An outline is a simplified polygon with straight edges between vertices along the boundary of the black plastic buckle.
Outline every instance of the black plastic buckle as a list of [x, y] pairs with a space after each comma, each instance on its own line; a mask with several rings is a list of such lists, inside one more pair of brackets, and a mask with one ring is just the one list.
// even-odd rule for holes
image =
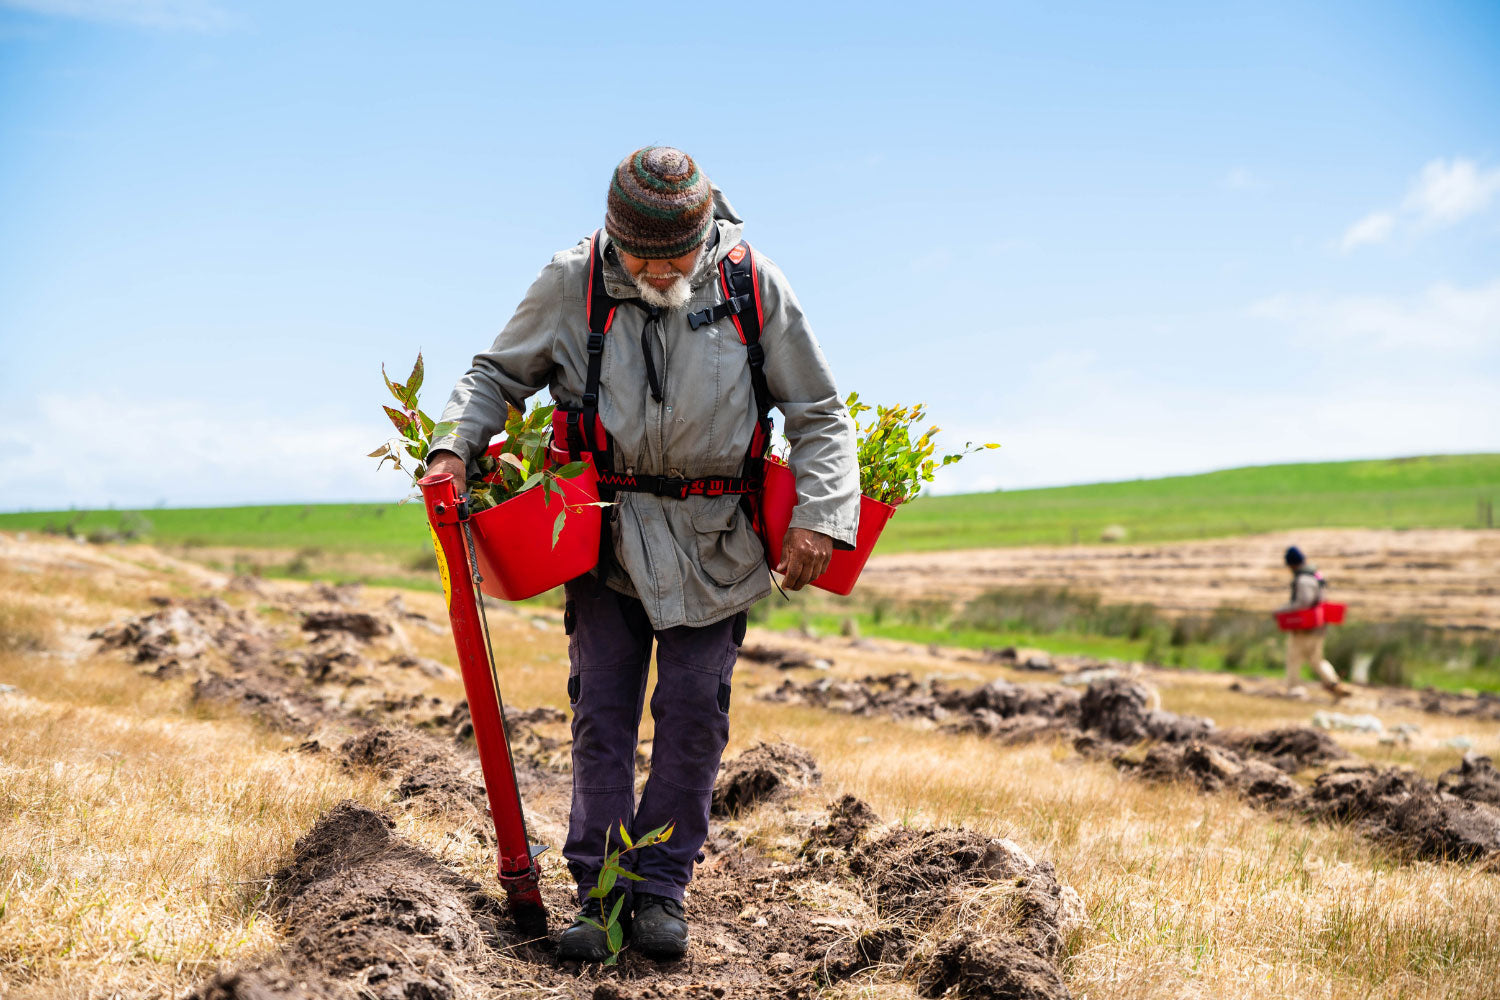
[[597, 408], [598, 398], [597, 393], [584, 393], [582, 396], [582, 401], [585, 408]]
[[759, 367], [763, 365], [765, 355], [761, 344], [758, 341], [747, 345], [747, 354], [749, 362], [752, 366]]
[[597, 353], [602, 352], [604, 337], [603, 333], [589, 332], [586, 344], [586, 348], [589, 353]]
[[698, 312], [688, 314], [688, 319], [691, 329], [696, 330], [703, 326], [712, 322], [713, 320], [710, 309], [705, 309]]

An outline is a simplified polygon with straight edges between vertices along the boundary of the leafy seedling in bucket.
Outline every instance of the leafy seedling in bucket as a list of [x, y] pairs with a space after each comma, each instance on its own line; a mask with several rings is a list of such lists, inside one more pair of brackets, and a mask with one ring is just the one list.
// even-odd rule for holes
[[[510, 406], [508, 410], [504, 442], [497, 455], [483, 454], [474, 462], [480, 476], [468, 480], [464, 487], [472, 512], [483, 511], [534, 487], [541, 488], [544, 501], [549, 503], [560, 479], [569, 479], [584, 472], [584, 463], [576, 462], [552, 469], [547, 462], [553, 406], [538, 404], [525, 412]], [[425, 459], [433, 442], [451, 434], [457, 425], [452, 422], [435, 423], [418, 405], [418, 394], [423, 382], [424, 364], [420, 351], [406, 383], [391, 382], [382, 364], [382, 374], [386, 387], [401, 407], [381, 407], [401, 436], [390, 439], [368, 455], [379, 460], [377, 468], [390, 461], [396, 470], [407, 473], [414, 485], [427, 474]], [[555, 547], [563, 529], [569, 505], [564, 505], [553, 522], [551, 542]], [[421, 493], [413, 493], [400, 502], [418, 499]], [[414, 460], [410, 468], [403, 464], [404, 457]]]
[[601, 901], [601, 911], [605, 918], [602, 923], [581, 915], [581, 920], [605, 932], [610, 955], [601, 965], [610, 966], [617, 964], [623, 941], [623, 930], [619, 917], [626, 898], [622, 891], [606, 914], [602, 907], [620, 877], [633, 881], [644, 881], [643, 877], [626, 869], [619, 863], [621, 858], [628, 853], [664, 843], [670, 838], [675, 828], [675, 822], [670, 822], [649, 832], [637, 839], [632, 840], [622, 820], [618, 830], [622, 845], [611, 850], [609, 846], [611, 831], [606, 829], [606, 855], [595, 887], [588, 892], [590, 897]]
[[[860, 402], [858, 394], [851, 392], [845, 403], [855, 423], [861, 494], [894, 507], [918, 497], [924, 483], [931, 483], [939, 469], [958, 462], [969, 454], [1000, 448], [998, 443], [975, 444], [968, 441], [960, 452], [937, 457], [935, 436], [941, 428], [929, 427], [916, 438], [912, 437], [915, 427], [927, 419], [925, 404], [919, 403], [909, 406], [872, 406]], [[860, 416], [873, 411], [876, 417], [866, 423], [861, 423]]]

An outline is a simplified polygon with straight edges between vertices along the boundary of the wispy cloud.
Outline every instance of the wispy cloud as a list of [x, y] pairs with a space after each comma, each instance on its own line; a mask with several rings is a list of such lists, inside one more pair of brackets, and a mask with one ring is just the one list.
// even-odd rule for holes
[[1314, 341], [1330, 340], [1356, 344], [1361, 348], [1386, 351], [1420, 349], [1426, 351], [1471, 352], [1480, 348], [1500, 346], [1500, 278], [1465, 289], [1448, 283], [1435, 284], [1419, 295], [1405, 300], [1383, 296], [1320, 297], [1316, 296], [1276, 296], [1257, 303], [1250, 309], [1253, 317], [1288, 324]]
[[1394, 227], [1395, 217], [1390, 212], [1377, 211], [1361, 219], [1348, 229], [1341, 240], [1341, 249], [1346, 252], [1364, 244], [1384, 242], [1390, 235]]
[[226, 30], [233, 24], [229, 13], [209, 0], [0, 0], [0, 6], [44, 15], [105, 23], [125, 24], [161, 30], [210, 32]]
[[1419, 229], [1435, 229], [1453, 225], [1487, 210], [1500, 192], [1500, 167], [1484, 168], [1472, 159], [1456, 158], [1450, 160], [1438, 159], [1427, 163], [1418, 174], [1398, 208], [1372, 212], [1354, 223], [1344, 234], [1339, 243], [1341, 251], [1348, 252], [1362, 245], [1382, 243], [1389, 239], [1398, 228], [1398, 222]]
[[[363, 425], [332, 412], [289, 414], [214, 400], [164, 399], [147, 405], [126, 396], [96, 394], [42, 396], [0, 432], [0, 509], [120, 506], [195, 505], [381, 498], [398, 499], [405, 494], [401, 477], [364, 456], [390, 432], [372, 421]], [[79, 461], [75, 450], [52, 446], [55, 442], [109, 442], [91, 451], [87, 462]]]

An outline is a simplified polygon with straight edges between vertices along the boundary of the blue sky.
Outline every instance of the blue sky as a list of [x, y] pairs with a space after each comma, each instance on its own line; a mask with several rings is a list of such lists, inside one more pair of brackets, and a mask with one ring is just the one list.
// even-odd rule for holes
[[927, 401], [950, 440], [998, 440], [1005, 447], [947, 471], [942, 490], [1006, 488], [1158, 475], [1275, 461], [1500, 449], [1500, 4], [1043, 5], [823, 5], [249, 4], [226, 0], [0, 0], [0, 381], [10, 416], [0, 427], [0, 509], [393, 498], [404, 484], [363, 456], [384, 438], [379, 364], [404, 371], [420, 346], [429, 362], [425, 405], [434, 414], [473, 353], [487, 345], [547, 257], [600, 224], [609, 169], [634, 146], [660, 142], [688, 149], [747, 219], [747, 236], [789, 274], [844, 388], [881, 401]]

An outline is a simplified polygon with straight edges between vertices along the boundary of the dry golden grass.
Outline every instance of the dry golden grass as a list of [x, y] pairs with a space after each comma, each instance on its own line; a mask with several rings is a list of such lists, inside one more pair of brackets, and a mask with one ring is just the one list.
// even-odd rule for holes
[[[1071, 941], [1065, 974], [1076, 997], [1109, 1000], [1168, 997], [1479, 998], [1500, 995], [1500, 874], [1465, 865], [1403, 863], [1353, 830], [1277, 818], [1228, 796], [1136, 782], [1053, 743], [1011, 747], [878, 719], [860, 719], [754, 699], [780, 676], [745, 663], [736, 686], [732, 753], [756, 739], [786, 739], [809, 748], [824, 769], [825, 786], [793, 804], [800, 814], [765, 808], [740, 821], [748, 835], [774, 853], [792, 848], [807, 812], [847, 790], [867, 800], [886, 820], [925, 825], [960, 824], [1017, 841], [1081, 893], [1091, 920]], [[344, 796], [389, 807], [387, 788], [319, 756], [286, 753], [288, 742], [234, 715], [189, 704], [184, 683], [143, 678], [113, 655], [95, 656], [80, 636], [126, 611], [143, 610], [146, 595], [197, 584], [144, 554], [111, 565], [90, 550], [74, 567], [38, 564], [22, 572], [0, 551], [0, 625], [32, 639], [0, 652], [0, 681], [22, 689], [0, 701], [0, 996], [146, 996], [176, 993], [221, 962], [240, 963], [278, 943], [280, 930], [255, 906], [265, 877], [324, 809]], [[489, 615], [507, 703], [565, 707], [566, 646], [555, 614], [505, 610]], [[1165, 708], [1210, 715], [1224, 725], [1304, 724], [1318, 706], [1231, 694], [1220, 677], [1158, 676]], [[1413, 720], [1423, 727], [1413, 748], [1382, 748], [1373, 737], [1338, 735], [1343, 744], [1377, 759], [1410, 762], [1430, 775], [1453, 764], [1459, 751], [1440, 746], [1450, 735], [1478, 736], [1482, 752], [1500, 751], [1495, 727], [1380, 709], [1387, 724]], [[491, 859], [460, 822], [399, 816], [401, 830], [466, 874], [492, 883]], [[955, 670], [940, 658], [828, 648], [843, 672]], [[911, 986], [857, 980], [838, 986], [830, 996], [910, 998]], [[563, 802], [527, 802], [542, 839], [560, 844]], [[449, 637], [406, 628], [413, 651], [454, 665]], [[808, 898], [807, 906], [880, 919], [850, 898]], [[406, 605], [442, 621], [441, 597], [407, 592]], [[972, 901], [977, 919], [991, 919], [999, 907], [981, 894]], [[963, 663], [956, 668], [978, 682], [1004, 672]], [[432, 693], [456, 700], [460, 685], [432, 682]], [[565, 879], [558, 857], [548, 854], [548, 881]], [[370, 590], [363, 603], [376, 608], [388, 594]]]

